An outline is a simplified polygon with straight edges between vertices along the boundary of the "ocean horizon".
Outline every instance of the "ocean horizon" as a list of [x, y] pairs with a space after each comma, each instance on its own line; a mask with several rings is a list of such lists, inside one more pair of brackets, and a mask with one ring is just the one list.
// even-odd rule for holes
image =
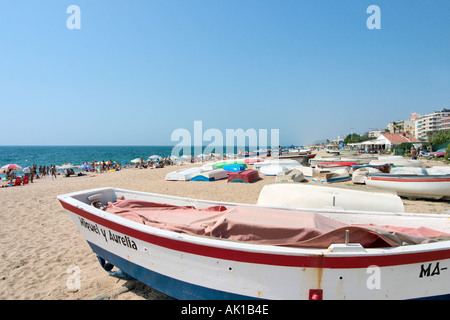
[[[13, 163], [23, 167], [35, 165], [40, 166], [61, 165], [65, 163], [70, 163], [74, 165], [79, 165], [85, 162], [100, 161], [107, 161], [111, 160], [119, 162], [128, 161], [141, 157], [146, 160], [153, 155], [158, 155], [164, 158], [170, 156], [173, 149], [177, 146], [167, 145], [143, 146], [139, 145], [116, 146], [88, 145], [72, 145], [68, 146], [56, 145], [30, 146], [20, 145], [14, 146], [0, 146], [0, 167], [7, 164]], [[190, 155], [196, 156], [202, 153], [207, 146], [202, 146], [201, 150], [191, 145], [190, 150]], [[252, 147], [246, 146], [238, 147], [238, 146], [233, 147], [233, 151], [237, 154], [240, 149], [244, 151], [255, 151]], [[224, 154], [230, 149], [224, 146], [221, 151], [219, 147], [214, 152]], [[179, 155], [182, 156], [184, 151], [182, 147], [177, 147], [179, 151]]]

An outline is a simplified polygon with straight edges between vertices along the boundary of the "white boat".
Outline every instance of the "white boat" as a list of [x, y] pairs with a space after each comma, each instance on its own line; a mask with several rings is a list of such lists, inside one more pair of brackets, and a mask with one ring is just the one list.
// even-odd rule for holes
[[204, 171], [197, 174], [191, 178], [191, 181], [215, 181], [228, 178], [228, 173], [226, 170], [222, 169], [214, 169], [212, 170]]
[[[450, 216], [442, 214], [412, 214], [373, 212], [341, 212], [337, 210], [301, 210], [214, 202], [109, 188], [78, 191], [57, 197], [100, 261], [106, 261], [127, 275], [177, 299], [349, 299], [433, 299], [450, 297], [450, 241], [437, 241], [429, 236], [447, 236], [450, 232]], [[142, 218], [131, 212], [122, 212], [126, 206], [137, 202], [149, 206], [162, 221]], [[178, 206], [188, 206], [186, 213], [177, 213]], [[196, 226], [197, 233], [187, 232]], [[372, 224], [367, 227], [355, 224]]]
[[427, 170], [421, 167], [412, 167], [406, 166], [408, 167], [394, 167], [390, 170], [389, 174], [401, 174], [420, 175], [426, 175], [428, 174]]
[[405, 174], [369, 174], [366, 177], [365, 185], [372, 187], [387, 190], [391, 190], [396, 191], [398, 195], [413, 199], [417, 198], [434, 199], [450, 199], [450, 174], [442, 175]]
[[263, 162], [254, 163], [253, 166], [254, 169], [259, 169], [265, 166], [272, 165], [292, 166], [299, 166], [299, 162], [295, 160], [289, 159], [277, 159], [267, 160], [267, 159]]
[[393, 212], [404, 212], [404, 207], [401, 198], [394, 192], [379, 191], [375, 189], [371, 190], [339, 186], [320, 185], [308, 183], [268, 183], [262, 189], [259, 196], [257, 204], [262, 206], [298, 208], [302, 210], [314, 208], [318, 209], [335, 208], [347, 211], [370, 211]]
[[370, 157], [342, 157], [338, 156], [340, 157], [316, 157], [312, 159], [309, 159], [310, 164], [312, 167], [316, 167], [317, 163], [336, 162], [342, 161], [345, 162], [354, 162], [358, 164], [359, 165], [368, 164], [369, 162], [374, 160], [374, 158]]
[[426, 169], [428, 175], [445, 175], [449, 174], [450, 176], [450, 166], [434, 166]]
[[382, 165], [387, 163], [391, 163], [394, 167], [422, 167], [422, 165], [420, 161], [419, 160], [415, 160], [402, 158], [403, 159], [391, 159], [386, 162], [386, 160], [385, 159], [379, 160], [373, 160], [368, 163], [371, 165]]
[[202, 172], [204, 168], [200, 167], [194, 167], [190, 168], [187, 168], [174, 171], [166, 174], [165, 179], [165, 180], [172, 181], [188, 181], [194, 176]]
[[263, 166], [260, 167], [259, 170], [260, 173], [266, 176], [276, 176], [288, 170], [296, 169], [302, 172], [305, 177], [312, 177], [313, 175], [313, 169], [310, 167], [301, 166], [301, 165], [297, 163], [297, 165], [287, 164], [270, 164]]
[[356, 184], [365, 184], [365, 176], [370, 173], [381, 173], [381, 171], [373, 167], [363, 167], [355, 170], [352, 174], [352, 182]]

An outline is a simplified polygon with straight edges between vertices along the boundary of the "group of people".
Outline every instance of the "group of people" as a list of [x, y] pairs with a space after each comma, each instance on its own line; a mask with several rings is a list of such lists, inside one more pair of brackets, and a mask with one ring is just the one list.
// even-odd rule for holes
[[[22, 179], [26, 178], [30, 183], [33, 183], [34, 179], [38, 179], [42, 178], [47, 175], [51, 176], [55, 180], [57, 176], [56, 172], [56, 168], [53, 164], [50, 167], [46, 166], [39, 166], [39, 169], [35, 163], [31, 167], [27, 166], [22, 169], [23, 174]], [[15, 170], [9, 170], [9, 169], [5, 171], [5, 180], [10, 182], [6, 185], [2, 185], [2, 187], [13, 185], [16, 179], [19, 178]]]
[[31, 183], [32, 183], [35, 178], [38, 179], [45, 177], [46, 175], [52, 177], [52, 179], [56, 179], [56, 168], [54, 165], [46, 166], [39, 166], [39, 169], [36, 164], [34, 164], [30, 167], [28, 166], [23, 169], [24, 176], [28, 176]]

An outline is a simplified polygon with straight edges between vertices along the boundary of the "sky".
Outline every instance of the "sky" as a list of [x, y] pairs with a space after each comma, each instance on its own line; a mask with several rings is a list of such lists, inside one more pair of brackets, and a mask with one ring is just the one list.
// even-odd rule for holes
[[[186, 129], [194, 140], [194, 121], [202, 121], [202, 130], [217, 129], [225, 135], [226, 129], [278, 129], [280, 145], [307, 145], [316, 141], [385, 128], [389, 122], [408, 119], [411, 112], [426, 114], [450, 106], [450, 1], [446, 0], [339, 0], [124, 0], [16, 1], [0, 0], [0, 94], [1, 126], [0, 145], [174, 145], [180, 140], [170, 141], [176, 129]], [[367, 20], [373, 21], [373, 12], [366, 12], [371, 4], [379, 7], [379, 29], [368, 29]], [[71, 4], [80, 8], [79, 20], [74, 20], [75, 11], [66, 11]], [[80, 22], [78, 30], [67, 27], [76, 21]]]

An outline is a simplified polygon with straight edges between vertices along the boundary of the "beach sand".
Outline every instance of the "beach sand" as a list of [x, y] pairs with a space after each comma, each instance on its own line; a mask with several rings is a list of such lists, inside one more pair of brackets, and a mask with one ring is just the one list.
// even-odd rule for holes
[[[226, 180], [207, 182], [165, 181], [165, 176], [168, 172], [194, 165], [174, 166], [157, 169], [127, 169], [117, 172], [110, 172], [99, 174], [89, 173], [85, 176], [65, 178], [59, 175], [55, 182], [49, 177], [37, 180], [32, 184], [18, 187], [0, 188], [1, 245], [0, 276], [0, 299], [38, 300], [55, 299], [111, 299], [115, 300], [172, 299], [137, 281], [120, 279], [111, 276], [101, 268], [94, 254], [56, 198], [60, 194], [101, 187], [113, 187], [201, 199], [231, 202], [255, 204], [261, 189], [266, 183], [275, 181], [275, 177], [262, 176], [261, 180], [251, 184], [235, 183], [228, 184]], [[450, 203], [441, 201], [404, 200], [405, 212], [450, 213]], [[71, 289], [70, 283], [78, 271], [80, 282], [80, 289]], [[354, 185], [350, 182], [339, 183], [343, 185]]]

